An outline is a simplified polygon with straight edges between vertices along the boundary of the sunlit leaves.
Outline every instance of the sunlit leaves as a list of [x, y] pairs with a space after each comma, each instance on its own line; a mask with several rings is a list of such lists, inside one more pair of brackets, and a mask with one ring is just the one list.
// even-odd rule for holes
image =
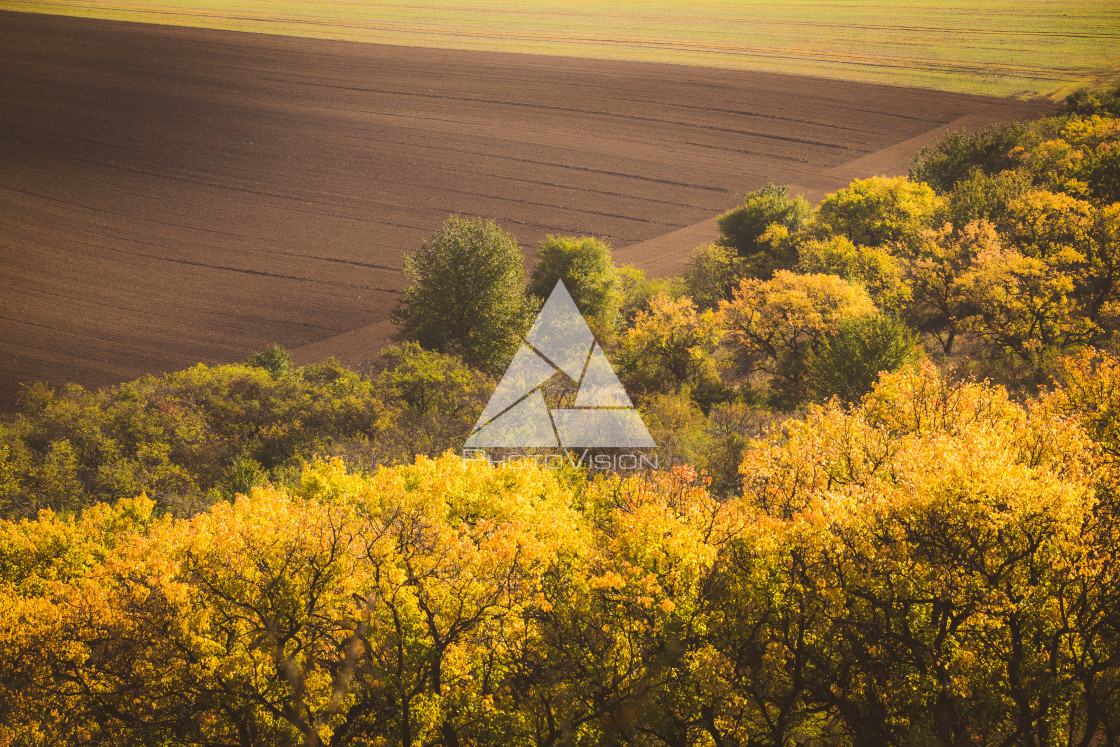
[[810, 351], [824, 344], [827, 339], [838, 331], [843, 320], [872, 313], [876, 308], [863, 288], [834, 275], [800, 275], [780, 270], [771, 281], [744, 279], [734, 293], [733, 300], [721, 304], [721, 320], [727, 331], [727, 339], [738, 366], [746, 372], [757, 371], [776, 378], [778, 391], [788, 398], [796, 398], [804, 387], [805, 365]]

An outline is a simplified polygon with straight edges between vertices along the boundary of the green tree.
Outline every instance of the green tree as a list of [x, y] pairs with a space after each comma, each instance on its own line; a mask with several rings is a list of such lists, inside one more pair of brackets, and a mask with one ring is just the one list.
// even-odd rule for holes
[[416, 252], [405, 257], [404, 274], [412, 282], [404, 291], [392, 315], [404, 339], [415, 341], [426, 348], [460, 356], [465, 363], [496, 373], [513, 355], [520, 337], [530, 322], [534, 309], [524, 292], [523, 258], [518, 244], [492, 221], [454, 216]]
[[1080, 89], [1069, 95], [1063, 104], [1063, 112], [1084, 116], [1099, 115], [1110, 115], [1114, 117], [1120, 117], [1120, 81], [1106, 88], [1097, 90]]
[[375, 378], [375, 385], [389, 410], [395, 436], [391, 443], [382, 443], [385, 454], [398, 461], [411, 462], [418, 454], [434, 457], [449, 449], [457, 449], [468, 436], [493, 388], [493, 382], [481, 373], [468, 367], [455, 357], [425, 350], [415, 343], [405, 343], [382, 352], [390, 364]]
[[882, 372], [890, 372], [917, 361], [919, 356], [916, 336], [896, 317], [883, 314], [849, 318], [842, 321], [837, 332], [821, 346], [810, 351], [807, 362], [807, 376], [810, 387], [820, 399], [827, 399], [835, 395], [848, 402], [854, 402], [871, 390]]
[[686, 292], [700, 308], [716, 309], [721, 301], [730, 300], [731, 294], [743, 276], [743, 263], [736, 250], [714, 243], [695, 249], [689, 261], [689, 266], [683, 277]]
[[928, 184], [941, 193], [949, 192], [961, 181], [968, 178], [976, 168], [986, 175], [993, 175], [1008, 169], [1013, 169], [1019, 164], [1011, 152], [1018, 146], [1028, 141], [1029, 126], [1021, 123], [1008, 123], [995, 125], [978, 133], [948, 133], [937, 145], [924, 147], [912, 160], [909, 173], [910, 179]]
[[687, 465], [695, 467], [699, 466], [710, 447], [710, 439], [706, 430], [707, 420], [700, 408], [686, 394], [655, 394], [647, 399], [642, 407], [642, 418], [658, 448], [658, 469], [668, 469], [673, 467]]
[[275, 377], [282, 376], [292, 368], [292, 360], [289, 351], [279, 345], [273, 344], [264, 350], [253, 354], [245, 363], [249, 366], [266, 370]]
[[529, 292], [542, 300], [547, 298], [554, 288], [558, 280], [562, 280], [577, 306], [588, 321], [599, 330], [609, 331], [618, 325], [620, 312], [620, 293], [609, 246], [601, 241], [591, 237], [558, 237], [549, 235], [538, 246], [537, 258], [529, 282]]
[[1032, 176], [1024, 169], [1007, 170], [989, 175], [976, 168], [966, 177], [958, 181], [947, 195], [946, 218], [958, 230], [969, 224], [985, 220], [1001, 226], [1007, 218], [1010, 204], [1028, 192], [1032, 187]]
[[789, 246], [769, 241], [765, 235], [770, 227], [776, 224], [792, 232], [798, 231], [809, 217], [809, 205], [803, 197], [790, 198], [787, 187], [768, 183], [762, 188], [748, 193], [741, 205], [719, 216], [717, 224], [720, 234], [719, 244], [736, 250], [740, 256], [746, 260], [744, 269], [753, 276], [767, 279], [777, 270], [790, 268], [796, 261], [796, 255], [784, 250]]
[[654, 300], [663, 295], [672, 298], [677, 298], [687, 293], [681, 278], [648, 278], [644, 271], [631, 264], [624, 264], [616, 268], [617, 287], [619, 291], [621, 324], [622, 328], [627, 328], [633, 325], [639, 313], [649, 311]]

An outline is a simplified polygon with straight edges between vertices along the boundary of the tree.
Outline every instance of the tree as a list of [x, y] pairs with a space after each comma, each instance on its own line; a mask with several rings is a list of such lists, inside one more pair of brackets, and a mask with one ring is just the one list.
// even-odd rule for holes
[[382, 351], [389, 365], [376, 376], [376, 388], [381, 392], [396, 434], [391, 443], [383, 443], [382, 449], [392, 454], [398, 462], [412, 462], [418, 454], [436, 458], [446, 450], [459, 448], [468, 436], [493, 389], [493, 382], [454, 357], [426, 350], [415, 343], [406, 343]]
[[453, 216], [416, 252], [405, 257], [404, 274], [412, 282], [404, 291], [392, 315], [404, 339], [416, 341], [425, 348], [459, 356], [467, 363], [493, 373], [499, 372], [516, 350], [518, 339], [531, 321], [533, 307], [524, 294], [523, 258], [516, 242], [491, 221]]
[[643, 421], [657, 445], [659, 470], [679, 466], [700, 467], [711, 446], [706, 427], [708, 423], [704, 414], [688, 395], [681, 394], [656, 394], [647, 398], [641, 409]]
[[716, 309], [721, 301], [730, 300], [733, 290], [748, 271], [743, 260], [736, 249], [715, 243], [695, 249], [689, 261], [689, 266], [684, 275], [683, 279], [686, 292], [701, 309]]
[[682, 284], [678, 278], [648, 278], [643, 270], [631, 264], [624, 264], [616, 268], [616, 286], [619, 292], [621, 322], [623, 327], [632, 326], [638, 314], [649, 310], [654, 299], [662, 295], [674, 298], [681, 296], [683, 292]]
[[1012, 249], [999, 249], [978, 255], [969, 271], [960, 279], [962, 291], [972, 312], [963, 322], [964, 328], [976, 334], [986, 345], [991, 355], [1009, 354], [1027, 366], [1030, 375], [1039, 376], [1052, 359], [1068, 348], [1088, 343], [1097, 332], [1091, 322], [1080, 314], [1075, 298], [1075, 286], [1072, 277], [1039, 258], [1026, 256]]
[[249, 366], [264, 369], [275, 377], [281, 376], [289, 371], [292, 367], [292, 359], [289, 351], [278, 345], [273, 344], [264, 350], [253, 354], [245, 363]]
[[910, 181], [904, 177], [876, 177], [853, 181], [849, 186], [825, 197], [813, 217], [811, 232], [819, 238], [842, 235], [854, 244], [873, 247], [884, 246], [896, 246], [904, 249], [913, 247], [918, 243], [922, 231], [934, 226], [942, 201], [928, 185]]
[[[184, 520], [157, 516], [145, 497], [99, 505], [65, 519], [45, 510], [35, 521], [0, 521], [0, 740], [14, 744], [462, 745], [467, 744], [751, 744], [832, 743], [857, 747], [921, 744], [1115, 744], [1120, 735], [1120, 576], [1115, 558], [1117, 360], [1087, 353], [1072, 362], [1060, 389], [1040, 402], [1015, 403], [1001, 387], [950, 380], [928, 364], [884, 375], [860, 404], [813, 406], [742, 450], [740, 492], [717, 497], [691, 467], [629, 478], [601, 475], [590, 481], [530, 464], [497, 467], [448, 455], [361, 475], [334, 461], [309, 464], [295, 490], [267, 486]], [[702, 428], [700, 414], [680, 400], [665, 407], [666, 427]], [[728, 432], [743, 434], [749, 413], [727, 410]]]
[[780, 270], [772, 280], [744, 279], [734, 293], [733, 301], [721, 304], [721, 320], [736, 363], [745, 375], [757, 372], [770, 378], [770, 385], [780, 403], [791, 406], [806, 396], [806, 363], [810, 351], [823, 345], [829, 337], [836, 333], [845, 319], [874, 313], [875, 306], [863, 288], [833, 275], [800, 275]]
[[988, 221], [996, 225], [1003, 225], [1008, 213], [1009, 205], [1032, 188], [1032, 176], [1022, 168], [989, 175], [979, 170], [972, 171], [967, 177], [957, 181], [947, 197], [947, 219], [958, 230], [971, 223]]
[[1063, 104], [1063, 111], [1081, 116], [1102, 115], [1109, 115], [1115, 117], [1120, 117], [1120, 83], [1115, 83], [1111, 87], [1098, 90], [1080, 89], [1069, 95]]
[[961, 181], [971, 176], [974, 170], [978, 169], [984, 174], [990, 176], [1008, 169], [1014, 169], [1018, 164], [1012, 150], [1028, 141], [1029, 125], [1018, 123], [996, 124], [976, 134], [948, 133], [937, 145], [924, 147], [913, 159], [910, 166], [909, 175], [913, 181], [927, 183], [940, 193], [948, 193]]
[[0, 426], [0, 478], [6, 464], [19, 465], [0, 484], [0, 500], [6, 515], [33, 517], [41, 507], [68, 512], [96, 502], [111, 502], [145, 492], [162, 510], [187, 515], [262, 481], [296, 480], [303, 460], [316, 455], [347, 454], [357, 467], [376, 463], [381, 443], [400, 445], [389, 412], [373, 382], [330, 361], [273, 374], [263, 367], [236, 365], [213, 367], [198, 365], [184, 371], [148, 376], [94, 393], [74, 386], [58, 391], [43, 389], [11, 421]]
[[543, 300], [550, 295], [558, 280], [562, 280], [580, 311], [592, 326], [603, 331], [613, 330], [619, 324], [620, 308], [620, 292], [609, 245], [590, 237], [557, 237], [549, 235], [540, 242], [528, 289], [530, 293]]
[[719, 216], [717, 224], [720, 234], [719, 244], [736, 250], [745, 261], [745, 270], [751, 275], [762, 278], [769, 278], [775, 270], [788, 269], [796, 262], [796, 255], [781, 251], [782, 245], [769, 241], [764, 235], [770, 227], [776, 224], [791, 233], [799, 230], [809, 217], [809, 205], [803, 197], [789, 198], [788, 187], [767, 183], [765, 187], [746, 194], [742, 205]]
[[[1087, 641], [1099, 647], [1104, 641], [1072, 635], [1090, 572], [1095, 574], [1093, 544], [1084, 533], [1095, 503], [1092, 454], [1080, 428], [1069, 419], [1012, 404], [1003, 388], [949, 381], [929, 364], [887, 375], [857, 408], [835, 404], [811, 409], [803, 422], [792, 421], [743, 461], [744, 502], [768, 519], [765, 542], [750, 536], [734, 543], [727, 561], [741, 589], [762, 588], [755, 605], [730, 607], [728, 654], [756, 664], [739, 669], [734, 690], [758, 694], [772, 724], [829, 713], [844, 742], [852, 745], [957, 744], [1091, 744], [1101, 725], [1091, 700], [1073, 679]], [[821, 718], [810, 733], [828, 728]]]
[[712, 613], [711, 598], [719, 549], [738, 528], [740, 515], [736, 502], [713, 500], [691, 468], [679, 467], [644, 479], [601, 478], [587, 487], [583, 516], [591, 539], [585, 552], [564, 577], [551, 578], [544, 591], [548, 606], [541, 611], [540, 634], [544, 648], [533, 672], [537, 686], [529, 688], [537, 744], [652, 744], [683, 745], [708, 743], [716, 727], [709, 714], [724, 695], [711, 680], [705, 645]]
[[825, 240], [813, 239], [802, 242], [799, 248], [798, 272], [809, 274], [818, 273], [836, 275], [865, 288], [878, 307], [884, 310], [895, 312], [901, 311], [910, 299], [910, 289], [906, 281], [902, 261], [885, 247], [870, 247], [856, 245], [843, 236], [835, 236]]
[[[994, 354], [1009, 354], [1028, 367], [1030, 375], [1038, 376], [1048, 360], [1074, 347], [1091, 343], [1101, 333], [1093, 318], [1115, 291], [1111, 279], [1101, 285], [1093, 282], [1096, 271], [1112, 276], [1114, 261], [1107, 255], [1098, 255], [1099, 263], [1089, 262], [1092, 251], [1093, 219], [1091, 206], [1067, 195], [1032, 189], [1008, 205], [1002, 245], [979, 251], [957, 283], [971, 313], [962, 325], [977, 335]], [[1094, 286], [1100, 300], [1094, 304], [1087, 297]]]
[[633, 325], [622, 337], [617, 361], [620, 374], [635, 393], [650, 394], [657, 392], [676, 393], [687, 387], [702, 406], [720, 385], [714, 355], [718, 345], [719, 333], [713, 311], [698, 311], [690, 298], [671, 299], [663, 293], [652, 300], [649, 311], [639, 312]]
[[998, 251], [1001, 245], [999, 237], [991, 223], [980, 221], [955, 230], [950, 223], [940, 229], [923, 232], [920, 246], [908, 256], [907, 279], [913, 297], [906, 311], [908, 319], [917, 329], [930, 335], [941, 345], [945, 355], [951, 355], [958, 336], [966, 329], [965, 321], [972, 312], [962, 281], [979, 255]]
[[1036, 185], [1082, 199], [1089, 199], [1104, 205], [1120, 201], [1120, 149], [1116, 146], [1120, 135], [1120, 117], [1095, 115], [1043, 121], [1035, 126], [1043, 140], [1029, 148], [1019, 148], [1015, 153], [1034, 177]]
[[894, 371], [906, 365], [915, 363], [919, 357], [916, 336], [896, 317], [883, 314], [874, 314], [866, 316], [849, 318], [842, 321], [836, 333], [827, 339], [823, 345], [810, 351], [806, 364], [808, 384], [818, 398], [827, 399], [836, 396], [847, 402], [854, 402], [870, 391], [881, 373]]
[[309, 466], [298, 494], [266, 487], [183, 521], [152, 518], [152, 502], [142, 499], [97, 506], [69, 523], [45, 511], [36, 522], [0, 523], [0, 736], [16, 744], [170, 744], [309, 745], [505, 743], [530, 736], [519, 695], [508, 686], [529, 647], [537, 646], [546, 577], [568, 578], [566, 565], [591, 554], [570, 495], [555, 475], [544, 469], [500, 469], [447, 456], [360, 477], [346, 472], [337, 461]]

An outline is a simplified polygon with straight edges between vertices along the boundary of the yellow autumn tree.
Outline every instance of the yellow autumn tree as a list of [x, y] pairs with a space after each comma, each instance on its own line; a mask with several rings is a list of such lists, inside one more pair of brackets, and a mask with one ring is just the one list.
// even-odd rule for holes
[[779, 270], [771, 280], [744, 279], [734, 293], [733, 300], [720, 305], [721, 320], [735, 363], [746, 374], [760, 374], [770, 379], [780, 401], [791, 402], [805, 394], [806, 357], [840, 329], [843, 320], [875, 313], [875, 306], [863, 288], [834, 275], [820, 274], [801, 275]]
[[[768, 665], [743, 671], [738, 691], [755, 692], [767, 724], [785, 723], [787, 730], [771, 738], [789, 740], [827, 713], [848, 742], [857, 745], [910, 744], [929, 739], [951, 744], [974, 738], [984, 744], [1010, 739], [1077, 741], [1101, 726], [1086, 704], [1084, 687], [1070, 680], [1086, 642], [1071, 632], [1071, 613], [1080, 599], [1077, 585], [1091, 563], [1092, 543], [1083, 535], [1095, 507], [1092, 448], [1078, 424], [1012, 403], [1001, 388], [949, 381], [928, 365], [886, 376], [857, 408], [813, 407], [804, 422], [793, 422], [767, 445], [749, 452], [743, 466], [746, 502], [776, 537], [771, 561], [788, 570], [762, 608], [744, 611], [765, 621], [749, 642]], [[769, 562], [756, 545], [741, 548], [743, 574], [757, 573]]]

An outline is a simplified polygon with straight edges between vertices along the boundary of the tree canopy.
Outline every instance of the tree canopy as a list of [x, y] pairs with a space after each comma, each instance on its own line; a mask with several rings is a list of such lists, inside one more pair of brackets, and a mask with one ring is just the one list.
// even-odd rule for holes
[[470, 364], [496, 374], [510, 360], [518, 344], [518, 338], [528, 327], [535, 309], [525, 295], [523, 259], [518, 243], [491, 221], [453, 216], [417, 251], [405, 258], [404, 273], [410, 282], [403, 292], [393, 314], [402, 336], [432, 350], [457, 355]]

